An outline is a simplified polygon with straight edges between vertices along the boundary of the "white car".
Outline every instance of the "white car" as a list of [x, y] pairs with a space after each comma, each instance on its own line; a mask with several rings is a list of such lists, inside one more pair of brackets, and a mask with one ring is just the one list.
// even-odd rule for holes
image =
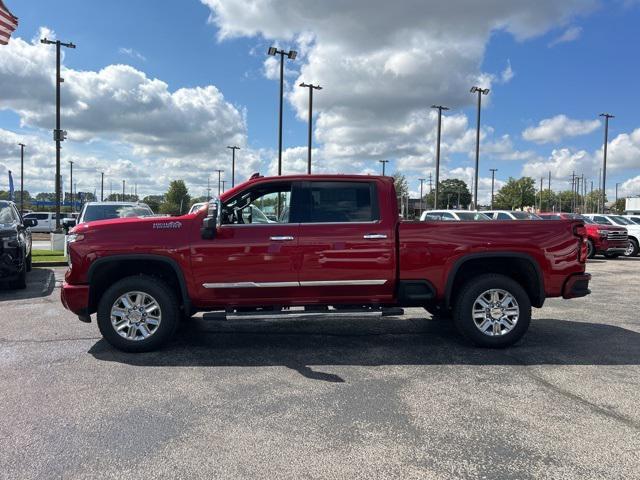
[[421, 221], [432, 221], [436, 220], [449, 221], [486, 221], [491, 220], [488, 216], [481, 212], [465, 210], [431, 210], [423, 212], [420, 218]]
[[640, 215], [620, 215], [623, 217], [638, 225], [640, 225]]
[[65, 219], [65, 227], [71, 228], [78, 224], [94, 221], [121, 218], [141, 217], [150, 216], [155, 216], [148, 204], [136, 202], [86, 202], [77, 220], [71, 218]]
[[602, 214], [585, 214], [584, 216], [592, 220], [597, 224], [602, 225], [616, 225], [625, 227], [628, 232], [629, 245], [624, 255], [628, 257], [632, 257], [637, 256], [640, 250], [640, 225], [636, 224], [631, 220], [620, 215]]
[[[32, 219], [37, 220], [37, 225], [31, 228], [31, 232], [42, 233], [46, 233], [53, 232], [56, 227], [55, 212], [33, 212], [24, 215], [23, 218], [26, 219]], [[62, 218], [64, 214], [61, 213], [60, 216], [62, 224]]]
[[529, 212], [523, 211], [496, 210], [495, 210], [491, 211], [483, 211], [483, 213], [489, 217], [494, 220], [541, 220], [541, 217]]

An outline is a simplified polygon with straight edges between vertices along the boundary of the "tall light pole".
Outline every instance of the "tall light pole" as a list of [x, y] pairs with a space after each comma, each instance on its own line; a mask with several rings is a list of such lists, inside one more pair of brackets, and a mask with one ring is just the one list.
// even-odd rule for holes
[[615, 185], [615, 201], [617, 205], [618, 197], [618, 186], [623, 182], [617, 182]]
[[240, 147], [236, 146], [227, 146], [227, 148], [232, 150], [232, 171], [231, 176], [232, 176], [231, 180], [232, 184], [232, 189], [235, 185], [235, 151], [240, 149]]
[[385, 169], [386, 163], [390, 162], [388, 161], [390, 160], [379, 160], [379, 161], [382, 165], [382, 176], [385, 176]]
[[278, 176], [282, 175], [282, 133], [283, 111], [283, 99], [284, 79], [283, 81], [284, 73], [284, 57], [286, 56], [291, 60], [296, 60], [297, 52], [293, 50], [286, 52], [283, 50], [279, 50], [275, 47], [270, 47], [268, 50], [268, 55], [273, 56], [280, 55], [280, 85], [279, 108], [279, 118], [278, 141]]
[[609, 118], [615, 118], [614, 115], [607, 113], [602, 113], [598, 116], [605, 117], [605, 125], [604, 144], [603, 157], [602, 180], [602, 192], [601, 190], [602, 197], [602, 212], [599, 213], [604, 213], [605, 209], [605, 205], [606, 195], [605, 191], [606, 187], [606, 172], [607, 156], [608, 138], [608, 134]]
[[438, 204], [439, 182], [440, 156], [441, 134], [442, 112], [444, 110], [449, 110], [449, 108], [445, 106], [437, 105], [432, 105], [431, 108], [438, 110], [437, 138], [436, 147], [436, 158], [435, 181], [434, 206]]
[[421, 178], [417, 179], [420, 181], [420, 198], [419, 207], [420, 215], [422, 214], [423, 204], [423, 185], [426, 180], [427, 179]]
[[490, 90], [488, 88], [484, 89], [476, 86], [473, 86], [470, 91], [472, 93], [477, 93], [477, 121], [476, 144], [475, 171], [474, 192], [473, 201], [474, 205], [474, 209], [477, 209], [478, 179], [479, 165], [480, 132], [481, 116], [481, 101], [482, 95], [488, 95]]
[[494, 190], [495, 176], [495, 172], [499, 170], [496, 168], [495, 168], [490, 169], [490, 170], [492, 174], [491, 193], [491, 207], [492, 211], [494, 207]]
[[124, 203], [125, 199], [125, 181], [123, 178], [122, 183], [122, 200]]
[[101, 172], [101, 202], [104, 201], [104, 172]]
[[23, 200], [24, 184], [24, 149], [26, 145], [22, 143], [18, 143], [18, 144], [21, 148], [21, 167], [20, 200], [20, 212], [21, 216], [24, 208]]
[[70, 211], [73, 212], [73, 166], [74, 162], [73, 161], [69, 161], [70, 167]]
[[42, 44], [52, 44], [56, 45], [56, 126], [53, 137], [56, 144], [56, 178], [55, 182], [56, 204], [55, 210], [56, 214], [56, 230], [60, 230], [60, 199], [61, 195], [60, 174], [60, 158], [61, 142], [65, 140], [66, 136], [66, 132], [61, 130], [60, 121], [60, 84], [65, 81], [60, 75], [60, 67], [61, 47], [76, 49], [76, 45], [72, 43], [64, 43], [58, 40], [52, 41], [45, 38], [40, 40]]
[[225, 171], [222, 169], [217, 169], [213, 171], [216, 171], [218, 174], [218, 198], [220, 197], [221, 191], [221, 173]]
[[313, 100], [313, 90], [320, 90], [323, 88], [319, 85], [308, 84], [303, 82], [299, 84], [300, 87], [309, 88], [309, 96], [308, 119], [308, 151], [307, 170], [307, 174], [311, 174], [311, 168], [312, 146], [312, 122]]
[[224, 180], [221, 180], [222, 187], [222, 191], [223, 193], [225, 192], [225, 188], [226, 180], [222, 179]]

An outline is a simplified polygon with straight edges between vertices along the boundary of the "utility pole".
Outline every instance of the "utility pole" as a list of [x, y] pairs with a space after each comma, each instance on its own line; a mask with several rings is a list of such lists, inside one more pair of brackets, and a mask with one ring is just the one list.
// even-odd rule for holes
[[283, 111], [283, 99], [284, 79], [283, 81], [284, 73], [284, 57], [286, 56], [291, 60], [296, 60], [297, 52], [293, 50], [286, 52], [283, 50], [279, 50], [273, 46], [268, 49], [268, 55], [273, 56], [280, 55], [280, 84], [279, 107], [279, 119], [278, 142], [278, 176], [282, 175], [282, 133]]
[[422, 178], [417, 179], [420, 181], [420, 196], [419, 209], [420, 215], [422, 214], [423, 206], [423, 185], [426, 179]]
[[385, 169], [386, 163], [390, 162], [388, 161], [390, 160], [379, 160], [379, 161], [382, 165], [382, 176], [385, 176]]
[[218, 198], [220, 197], [221, 191], [221, 173], [225, 171], [222, 169], [217, 169], [213, 171], [216, 171], [218, 174]]
[[104, 200], [104, 172], [101, 172], [101, 202], [105, 201]]
[[602, 198], [602, 210], [600, 213], [605, 213], [606, 192], [606, 172], [607, 158], [608, 138], [608, 134], [609, 118], [615, 118], [614, 115], [607, 113], [602, 113], [598, 116], [605, 117], [605, 126], [604, 143], [603, 156], [602, 179], [602, 192], [601, 190]]
[[[590, 184], [590, 190], [591, 192], [590, 197], [589, 201], [590, 200], [589, 210], [592, 210], [593, 208], [592, 201], [593, 203], [593, 181], [591, 181]], [[592, 213], [591, 211], [590, 213]]]
[[542, 197], [543, 191], [543, 177], [541, 177], [540, 180], [540, 201], [539, 212], [543, 211], [542, 210], [542, 203], [543, 195]]
[[73, 212], [73, 166], [74, 162], [73, 161], [69, 161], [70, 167], [70, 211]]
[[481, 101], [482, 95], [488, 95], [490, 90], [487, 88], [485, 89], [475, 86], [470, 89], [470, 93], [477, 93], [477, 121], [476, 144], [475, 172], [474, 185], [474, 192], [473, 199], [474, 209], [477, 209], [478, 176], [479, 166], [479, 159], [480, 137], [480, 126], [481, 122], [480, 118], [481, 114]]
[[495, 176], [495, 172], [499, 170], [496, 168], [489, 169], [492, 173], [491, 193], [491, 207], [492, 211], [494, 207], [494, 188]]
[[300, 87], [309, 88], [309, 96], [308, 119], [308, 149], [307, 170], [307, 174], [311, 174], [311, 168], [312, 146], [312, 122], [313, 100], [313, 89], [320, 90], [323, 88], [319, 85], [307, 84], [303, 82], [299, 84]]
[[210, 176], [208, 176], [207, 179], [207, 201], [209, 201], [211, 197], [210, 192], [211, 192], [210, 183]]
[[575, 171], [573, 171], [572, 174], [571, 185], [572, 195], [571, 208], [571, 212], [574, 213], [575, 211]]
[[619, 182], [615, 184], [615, 201], [617, 205], [618, 197], [618, 186], [622, 183], [620, 182]]
[[61, 130], [60, 121], [60, 84], [65, 81], [60, 75], [60, 69], [61, 47], [76, 49], [76, 47], [72, 42], [64, 43], [58, 40], [52, 41], [45, 38], [40, 40], [42, 44], [52, 44], [56, 45], [56, 126], [53, 137], [56, 144], [56, 178], [55, 182], [56, 204], [55, 210], [56, 214], [56, 231], [60, 230], [60, 209], [61, 191], [60, 178], [61, 174], [60, 169], [60, 158], [61, 142], [65, 140], [66, 136], [66, 131]]
[[441, 130], [442, 118], [442, 110], [449, 110], [449, 108], [445, 106], [439, 105], [432, 105], [431, 108], [438, 110], [437, 136], [436, 147], [436, 162], [435, 179], [435, 183], [434, 204], [438, 205], [437, 204], [439, 191], [439, 181], [440, 159]]
[[122, 200], [124, 203], [125, 199], [125, 181], [123, 178], [122, 183]]
[[231, 180], [232, 184], [232, 189], [235, 185], [235, 151], [240, 149], [240, 147], [236, 146], [227, 146], [227, 148], [232, 150], [232, 172], [231, 176], [232, 176]]
[[18, 144], [21, 148], [21, 176], [20, 199], [20, 214], [22, 215], [24, 208], [23, 197], [25, 196], [23, 195], [24, 189], [24, 149], [26, 145], [22, 143], [18, 143]]
[[225, 188], [226, 180], [223, 179], [221, 182], [222, 186], [222, 191], [224, 194]]

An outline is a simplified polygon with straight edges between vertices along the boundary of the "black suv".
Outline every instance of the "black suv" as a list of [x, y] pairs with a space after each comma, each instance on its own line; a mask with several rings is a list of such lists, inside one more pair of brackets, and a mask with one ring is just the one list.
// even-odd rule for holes
[[36, 219], [27, 219], [23, 220], [14, 203], [7, 201], [0, 201], [0, 281], [6, 281], [16, 288], [26, 288], [26, 272], [31, 270], [32, 260], [31, 252], [32, 248], [32, 240], [30, 228], [38, 224]]

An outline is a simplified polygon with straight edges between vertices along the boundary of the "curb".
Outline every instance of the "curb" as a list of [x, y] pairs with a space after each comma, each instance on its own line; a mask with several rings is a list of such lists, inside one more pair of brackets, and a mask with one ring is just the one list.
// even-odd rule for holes
[[68, 263], [65, 261], [46, 261], [42, 262], [33, 262], [33, 267], [51, 267], [64, 266], [68, 266]]

